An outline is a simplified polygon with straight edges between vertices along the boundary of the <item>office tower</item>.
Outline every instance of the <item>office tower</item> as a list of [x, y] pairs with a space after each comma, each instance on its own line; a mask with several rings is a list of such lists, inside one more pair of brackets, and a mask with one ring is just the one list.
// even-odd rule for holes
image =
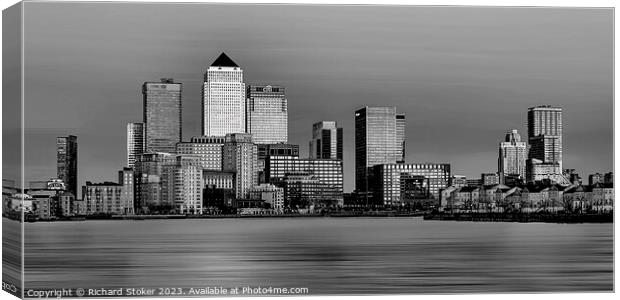
[[258, 160], [265, 160], [269, 156], [292, 156], [299, 157], [299, 145], [287, 144], [258, 144]]
[[498, 170], [500, 177], [500, 179], [503, 183], [503, 177], [507, 175], [518, 175], [525, 180], [526, 174], [527, 147], [527, 143], [521, 141], [521, 137], [516, 129], [509, 130], [505, 137], [505, 141], [499, 143], [499, 149]]
[[127, 123], [127, 166], [131, 168], [133, 167], [135, 162], [138, 155], [144, 153], [144, 123]]
[[367, 193], [371, 174], [370, 168], [379, 164], [389, 164], [397, 162], [401, 162], [404, 158], [404, 115], [396, 113], [396, 107], [366, 107], [359, 109], [355, 112], [355, 154], [356, 190], [361, 193]]
[[136, 185], [135, 202], [135, 209], [136, 213], [147, 213], [161, 209], [165, 207], [170, 207], [174, 204], [169, 202], [167, 198], [162, 195], [162, 169], [164, 165], [174, 162], [174, 155], [168, 153], [152, 152], [139, 155], [134, 165]]
[[323, 182], [315, 175], [310, 172], [294, 172], [288, 173], [278, 185], [284, 189], [284, 206], [292, 208], [307, 208], [311, 206], [316, 208], [323, 207], [344, 206], [344, 196], [339, 187]]
[[203, 101], [202, 106], [203, 110], [202, 131], [204, 136], [224, 136], [229, 133], [244, 133], [246, 129], [245, 122], [245, 105], [246, 101], [245, 96], [245, 85], [243, 81], [243, 70], [223, 52], [212, 64], [207, 70], [204, 76], [203, 91]]
[[284, 87], [267, 85], [248, 85], [247, 90], [246, 117], [246, 132], [252, 134], [254, 144], [266, 144], [287, 143], [288, 135], [288, 114], [287, 101]]
[[381, 205], [399, 205], [403, 203], [403, 194], [411, 193], [411, 186], [418, 188], [427, 186], [429, 198], [439, 199], [440, 190], [447, 188], [449, 185], [451, 175], [450, 164], [422, 163], [400, 164], [402, 163], [391, 163], [376, 165], [371, 169], [376, 179], [369, 187], [373, 192], [374, 204]]
[[123, 214], [135, 214], [135, 197], [134, 199], [135, 191], [135, 184], [134, 173], [132, 168], [124, 168], [118, 172], [118, 182], [122, 187], [120, 200], [123, 208]]
[[241, 133], [236, 133], [232, 134], [227, 134], [222, 153], [223, 167], [224, 172], [235, 172], [235, 193], [237, 199], [247, 199], [249, 191], [252, 187], [258, 184], [258, 174], [257, 159], [258, 153], [257, 146], [252, 143], [252, 138], [251, 134]]
[[78, 153], [77, 136], [70, 135], [65, 137], [58, 137], [56, 142], [57, 146], [57, 177], [64, 182], [66, 190], [74, 195], [77, 195], [77, 183]]
[[400, 157], [399, 162], [403, 162], [404, 164], [405, 158], [405, 137], [406, 119], [404, 114], [397, 114], [396, 117], [396, 137], [398, 148], [397, 153], [397, 157]]
[[222, 147], [225, 140], [225, 136], [200, 136], [198, 137], [192, 137], [189, 142], [185, 142], [177, 143], [176, 148], [177, 154], [192, 155], [200, 157], [202, 169], [207, 170], [222, 171]]
[[143, 97], [143, 105], [145, 140], [145, 152], [159, 152], [174, 153], [176, 143], [180, 142], [182, 137], [182, 119], [181, 115], [182, 107], [181, 103], [182, 83], [176, 83], [170, 78], [164, 78], [159, 82], [145, 82], [142, 89]]
[[323, 121], [313, 124], [312, 133], [312, 138], [309, 149], [310, 158], [317, 159], [343, 159], [343, 131], [341, 127], [337, 127], [337, 123], [334, 121]]
[[[551, 171], [550, 176], [555, 177], [562, 176], [562, 108], [545, 105], [529, 108], [528, 111], [528, 142], [530, 147], [528, 158], [529, 169], [533, 171], [537, 168], [542, 168], [546, 171]], [[528, 174], [528, 181], [532, 181], [534, 176]]]
[[274, 184], [278, 186], [282, 186], [287, 176], [292, 174], [312, 176], [312, 180], [316, 180], [322, 185], [327, 186], [328, 190], [321, 192], [326, 194], [321, 197], [328, 199], [332, 199], [342, 206], [343, 200], [343, 165], [342, 160], [322, 159], [301, 158], [294, 156], [277, 156], [275, 155], [266, 157], [265, 168], [265, 178], [267, 183]]
[[162, 198], [167, 203], [171, 204], [175, 213], [182, 214], [201, 214], [203, 206], [203, 186], [204, 188], [203, 173], [200, 158], [196, 156], [180, 155], [175, 155], [172, 159], [162, 166], [161, 185], [161, 190]]

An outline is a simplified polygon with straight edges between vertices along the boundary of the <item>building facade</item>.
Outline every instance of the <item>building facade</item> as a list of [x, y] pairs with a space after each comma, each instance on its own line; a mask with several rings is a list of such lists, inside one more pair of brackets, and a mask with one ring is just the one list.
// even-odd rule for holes
[[207, 170], [220, 171], [222, 170], [222, 148], [224, 144], [225, 138], [224, 136], [202, 136], [198, 137], [192, 137], [189, 142], [181, 142], [176, 145], [176, 154], [199, 156], [200, 160], [203, 169]]
[[144, 133], [144, 123], [127, 123], [127, 166], [132, 168], [138, 156], [144, 152], [145, 145], [144, 144], [145, 140]]
[[256, 145], [252, 143], [252, 138], [251, 134], [242, 133], [226, 134], [226, 140], [223, 146], [223, 172], [235, 172], [235, 194], [237, 199], [247, 198], [249, 195], [249, 190], [253, 187], [258, 184], [258, 150]]
[[280, 86], [264, 85], [248, 85], [247, 89], [246, 112], [246, 132], [252, 134], [254, 144], [268, 144], [287, 143], [288, 139], [288, 110], [284, 87]]
[[500, 142], [499, 147], [498, 172], [500, 175], [500, 181], [504, 175], [518, 175], [525, 179], [526, 177], [527, 144], [527, 143], [521, 141], [521, 137], [516, 129], [512, 129], [506, 134], [504, 142]]
[[413, 176], [420, 176], [428, 180], [427, 184], [429, 196], [435, 199], [439, 199], [439, 194], [441, 190], [447, 188], [449, 185], [451, 175], [450, 164], [422, 163], [424, 164], [409, 164], [394, 163], [390, 164], [381, 164], [373, 167], [373, 184], [371, 187], [374, 195], [374, 199], [373, 203], [379, 205], [401, 205], [403, 193], [406, 191], [407, 178], [420, 179]]
[[143, 118], [145, 137], [145, 152], [162, 152], [173, 153], [175, 150], [176, 143], [180, 142], [182, 137], [182, 103], [181, 99], [182, 89], [182, 83], [174, 83], [174, 80], [170, 78], [164, 78], [159, 82], [145, 82], [142, 87], [143, 99]]
[[94, 183], [87, 181], [85, 186], [83, 186], [82, 197], [86, 203], [87, 208], [86, 209], [88, 215], [101, 214], [122, 215], [126, 210], [121, 199], [123, 191], [123, 186], [118, 183], [112, 182]]
[[135, 214], [135, 201], [134, 197], [136, 190], [135, 186], [136, 184], [134, 176], [134, 170], [131, 168], [124, 168], [118, 172], [119, 179], [118, 180], [119, 184], [123, 186], [121, 193], [121, 204], [124, 210], [123, 214], [127, 215], [131, 215]]
[[180, 214], [201, 214], [203, 202], [203, 189], [204, 185], [203, 176], [203, 170], [201, 166], [200, 158], [194, 156], [180, 155], [175, 155], [172, 161], [162, 166], [162, 174], [161, 178], [162, 188], [162, 197], [168, 203], [172, 204], [174, 212]]
[[269, 204], [274, 211], [279, 212], [283, 212], [284, 208], [284, 189], [271, 184], [261, 184], [254, 187], [250, 190], [250, 199], [259, 199], [264, 201]]
[[313, 124], [312, 133], [312, 139], [309, 144], [309, 155], [311, 159], [343, 159], [343, 129], [337, 126], [337, 121], [322, 121]]
[[57, 149], [57, 177], [64, 182], [66, 190], [76, 195], [78, 182], [77, 180], [78, 164], [78, 150], [77, 137], [72, 135], [64, 137], [58, 137], [56, 141]]
[[243, 70], [223, 52], [212, 64], [205, 73], [202, 93], [203, 97], [202, 110], [203, 108], [202, 133], [205, 136], [224, 136], [230, 133], [244, 133], [246, 130], [245, 119], [245, 109], [246, 97], [245, 85], [243, 81]]
[[381, 164], [391, 164], [404, 160], [404, 115], [396, 113], [396, 107], [365, 107], [355, 111], [355, 187], [358, 192], [365, 193], [368, 191], [369, 182], [368, 182], [372, 167]]
[[[545, 105], [535, 107], [528, 108], [528, 143], [530, 147], [528, 157], [528, 163], [534, 163], [533, 159], [540, 161], [545, 165], [553, 164], [560, 167], [552, 169], [560, 171], [553, 176], [562, 176], [562, 108]], [[528, 181], [533, 180], [532, 176], [528, 176]]]

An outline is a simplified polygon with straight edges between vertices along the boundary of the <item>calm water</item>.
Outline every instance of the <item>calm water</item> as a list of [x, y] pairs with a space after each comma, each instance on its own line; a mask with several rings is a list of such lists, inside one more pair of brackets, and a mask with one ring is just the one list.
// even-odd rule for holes
[[424, 221], [420, 218], [299, 218], [295, 219], [217, 219], [65, 222], [25, 224], [25, 275], [27, 288], [96, 288], [161, 287], [248, 286], [307, 287], [311, 294], [509, 292], [570, 291], [611, 291], [613, 287], [613, 224], [468, 223], [464, 222]]

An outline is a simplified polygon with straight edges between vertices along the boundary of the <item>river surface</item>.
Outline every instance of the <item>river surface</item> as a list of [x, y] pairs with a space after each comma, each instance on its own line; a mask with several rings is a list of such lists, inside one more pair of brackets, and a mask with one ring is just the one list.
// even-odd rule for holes
[[613, 291], [613, 224], [566, 224], [424, 221], [420, 218], [271, 218], [244, 219], [209, 219], [122, 221], [46, 222], [25, 224], [25, 273], [26, 289], [58, 288], [114, 288], [167, 287], [171, 288], [260, 286], [308, 288], [310, 295], [328, 294], [534, 292]]

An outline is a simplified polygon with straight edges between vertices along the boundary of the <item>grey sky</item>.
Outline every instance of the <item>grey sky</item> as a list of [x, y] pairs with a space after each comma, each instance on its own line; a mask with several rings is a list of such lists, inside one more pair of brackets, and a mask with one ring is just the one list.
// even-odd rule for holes
[[497, 170], [497, 149], [507, 130], [516, 127], [525, 139], [526, 113], [528, 107], [541, 104], [559, 105], [564, 108], [564, 166], [577, 169], [582, 175], [612, 170], [613, 151], [612, 68], [612, 9], [359, 6], [306, 6], [113, 3], [27, 3], [25, 7], [25, 62], [26, 181], [55, 177], [55, 136], [76, 133], [79, 145], [79, 184], [89, 181], [115, 180], [117, 171], [125, 165], [125, 125], [142, 119], [141, 83], [171, 76], [183, 85], [183, 139], [200, 134], [201, 83], [207, 67], [223, 50], [243, 68], [246, 83], [271, 83], [286, 86], [289, 103], [289, 142], [300, 145], [303, 155], [307, 155], [312, 123], [321, 120], [336, 120], [345, 129], [345, 192], [354, 189], [353, 111], [364, 105], [395, 106], [407, 115], [407, 162], [447, 162], [452, 164], [453, 173], [474, 177]]

